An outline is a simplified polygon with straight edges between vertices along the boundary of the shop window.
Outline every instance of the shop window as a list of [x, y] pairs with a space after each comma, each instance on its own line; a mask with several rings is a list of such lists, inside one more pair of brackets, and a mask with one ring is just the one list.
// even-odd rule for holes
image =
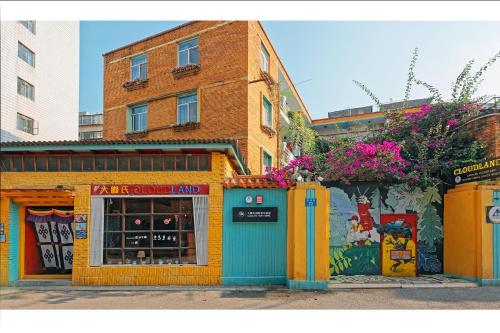
[[34, 157], [30, 156], [26, 156], [25, 158], [24, 156], [24, 171], [26, 171], [31, 172], [35, 170], [35, 164]]
[[176, 156], [175, 161], [175, 170], [179, 171], [183, 171], [186, 170], [186, 160], [185, 156]]
[[[103, 256], [105, 265], [140, 265], [197, 264], [197, 259], [196, 255], [195, 230], [193, 208], [194, 198], [162, 197], [164, 198], [104, 198], [104, 221]], [[200, 251], [206, 251], [205, 247]]]
[[152, 158], [150, 157], [141, 157], [141, 170], [144, 171], [151, 171], [152, 169]]
[[58, 171], [58, 162], [57, 157], [49, 157], [48, 160], [48, 171]]
[[173, 156], [165, 156], [164, 159], [164, 166], [166, 171], [174, 171], [175, 169], [175, 157]]
[[1, 162], [1, 171], [11, 171], [11, 165], [10, 167], [11, 158], [9, 157], [2, 156], [0, 160]]
[[22, 158], [20, 157], [13, 157], [12, 160], [12, 171], [22, 171]]
[[209, 156], [199, 156], [199, 170], [202, 171], [208, 171], [209, 169]]
[[1, 171], [7, 171], [21, 172], [46, 171], [54, 172], [63, 171], [81, 172], [108, 171], [210, 171], [210, 155], [179, 155], [151, 156], [88, 156], [84, 155], [62, 156], [34, 156], [30, 155], [24, 156], [17, 155], [11, 156], [2, 156], [2, 160]]
[[67, 157], [60, 157], [59, 160], [59, 171], [69, 171], [70, 169], [70, 159]]
[[152, 160], [153, 166], [153, 170], [156, 171], [162, 171], [163, 169], [163, 165], [162, 158], [160, 157], [153, 157]]
[[140, 171], [140, 158], [138, 157], [130, 157], [129, 167], [130, 167], [129, 171]]
[[36, 171], [47, 171], [47, 157], [43, 157], [40, 156], [36, 157]]
[[82, 167], [81, 168], [82, 159], [79, 157], [72, 157], [71, 160], [71, 171], [81, 171]]
[[98, 171], [104, 171], [105, 169], [105, 163], [106, 159], [103, 157], [96, 157], [95, 160], [95, 170]]
[[116, 157], [107, 157], [106, 160], [106, 170], [109, 171], [116, 171], [117, 167]]

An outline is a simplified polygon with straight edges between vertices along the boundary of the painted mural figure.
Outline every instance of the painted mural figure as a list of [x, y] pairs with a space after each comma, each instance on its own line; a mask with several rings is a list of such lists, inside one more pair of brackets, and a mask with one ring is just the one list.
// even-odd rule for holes
[[390, 258], [393, 263], [390, 268], [392, 272], [397, 273], [400, 266], [406, 264], [415, 262], [415, 257], [412, 253], [412, 249], [416, 247], [412, 239], [412, 227], [402, 220], [397, 220], [382, 226], [380, 233], [386, 235], [384, 238], [385, 242], [391, 249], [391, 256]]

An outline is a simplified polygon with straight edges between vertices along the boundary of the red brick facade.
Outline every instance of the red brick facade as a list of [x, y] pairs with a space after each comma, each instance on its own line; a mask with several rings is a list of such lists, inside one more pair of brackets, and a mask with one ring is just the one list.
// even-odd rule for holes
[[[252, 174], [260, 174], [262, 170], [262, 150], [272, 155], [275, 167], [278, 161], [279, 91], [271, 82], [278, 83], [278, 68], [281, 64], [259, 22], [239, 21], [197, 21], [186, 24], [108, 53], [104, 55], [104, 139], [113, 139], [230, 138], [238, 140], [242, 155]], [[197, 91], [199, 123], [189, 127], [177, 127], [177, 101], [178, 95], [190, 91]], [[199, 66], [186, 72], [176, 70], [178, 63], [178, 42], [198, 36], [199, 54]], [[130, 107], [139, 104], [147, 104], [147, 130], [139, 133], [127, 133], [127, 119]], [[148, 81], [127, 84], [131, 79], [131, 57], [147, 53]], [[266, 96], [273, 104], [273, 126], [276, 133], [261, 127], [262, 103], [262, 96]], [[262, 43], [270, 53], [270, 80], [263, 80], [260, 69], [260, 51]]]

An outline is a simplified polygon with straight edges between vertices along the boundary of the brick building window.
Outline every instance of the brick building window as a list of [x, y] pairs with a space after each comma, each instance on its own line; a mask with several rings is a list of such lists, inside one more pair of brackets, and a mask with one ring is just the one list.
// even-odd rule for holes
[[272, 127], [273, 123], [273, 118], [272, 105], [270, 101], [264, 96], [263, 95], [262, 104], [262, 108], [263, 112], [262, 119], [262, 124], [269, 127]]
[[199, 63], [198, 44], [198, 38], [194, 38], [189, 40], [178, 43], [178, 66], [180, 67], [188, 65], [193, 64], [197, 65]]
[[28, 29], [31, 33], [35, 34], [36, 32], [36, 22], [32, 20], [28, 20], [26, 21], [19, 21], [22, 25]]
[[34, 67], [35, 65], [35, 53], [28, 48], [24, 45], [22, 43], [18, 42], [18, 57], [23, 60], [30, 65]]
[[178, 97], [177, 116], [177, 124], [195, 123], [198, 122], [198, 111], [197, 94], [195, 93], [193, 94], [180, 96]]
[[267, 50], [263, 44], [261, 44], [260, 56], [261, 58], [261, 70], [265, 72], [269, 72], [269, 54]]
[[146, 54], [142, 54], [131, 59], [131, 80], [146, 80], [147, 78], [147, 56]]
[[34, 100], [34, 86], [22, 79], [18, 77], [17, 80], [17, 90], [19, 95], [22, 95], [32, 100]]
[[262, 159], [263, 163], [262, 170], [262, 174], [267, 174], [266, 169], [268, 167], [272, 167], [272, 157], [269, 153], [264, 150], [263, 149], [263, 154]]
[[144, 131], [146, 130], [147, 126], [147, 105], [138, 105], [140, 106], [135, 106], [130, 108], [130, 124], [129, 131], [133, 132]]

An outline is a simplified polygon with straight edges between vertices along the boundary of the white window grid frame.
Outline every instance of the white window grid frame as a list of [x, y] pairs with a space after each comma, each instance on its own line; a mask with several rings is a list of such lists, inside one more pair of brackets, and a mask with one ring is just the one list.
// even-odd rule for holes
[[270, 67], [270, 55], [263, 43], [261, 42], [260, 54], [261, 58], [261, 70], [267, 73], [269, 73]]
[[[273, 105], [271, 101], [263, 94], [262, 95], [262, 124], [271, 128], [273, 128], [274, 120], [273, 109]], [[268, 122], [268, 117], [267, 110], [265, 106], [265, 105], [269, 105], [270, 107], [270, 116], [271, 120], [269, 124]]]
[[17, 113], [16, 126], [17, 129], [29, 134], [36, 135], [38, 130], [37, 125], [37, 121], [34, 119], [23, 114], [19, 113]]
[[[17, 90], [18, 94], [23, 96], [33, 101], [35, 100], [35, 89], [34, 85], [31, 84], [25, 80], [19, 77], [17, 77]], [[29, 95], [28, 91], [32, 92]], [[26, 93], [25, 95], [23, 92], [24, 90]]]
[[[186, 105], [187, 107], [187, 123], [193, 122], [195, 123], [199, 122], [199, 110], [198, 97], [198, 93], [196, 92], [190, 92], [192, 93], [187, 93], [180, 95], [177, 96], [177, 124], [179, 125], [181, 124], [180, 119], [180, 106]], [[196, 119], [191, 121], [190, 116], [190, 107], [189, 109], [190, 104], [194, 104], [192, 103], [196, 103]], [[190, 97], [192, 96], [196, 96], [196, 102], [179, 103], [180, 99], [186, 97]]]
[[[142, 132], [146, 130], [147, 128], [147, 118], [145, 120], [145, 127], [140, 129], [136, 129], [135, 126], [136, 122], [135, 121], [136, 115], [137, 117], [137, 124], [142, 124], [142, 121], [143, 117], [147, 117], [147, 115], [148, 108], [146, 104], [141, 104], [143, 105], [135, 105], [131, 107], [130, 108], [130, 115], [131, 119], [130, 128], [131, 132]], [[144, 107], [145, 111], [138, 113], [134, 113], [134, 109], [141, 108], [139, 107]]]
[[[198, 59], [199, 57], [199, 40], [198, 36], [191, 38], [178, 42], [178, 49], [177, 56], [178, 54], [177, 62], [178, 66], [186, 66], [194, 64], [195, 65], [199, 65], [191, 62], [190, 52], [188, 52], [192, 49], [198, 48]], [[186, 42], [192, 41], [193, 40], [197, 40], [197, 42], [196, 46], [193, 46], [183, 50], [180, 50], [181, 43], [182, 44]], [[180, 56], [181, 52], [187, 52], [188, 56], [188, 63], [184, 65], [181, 65], [180, 62]]]
[[[147, 70], [148, 64], [148, 57], [147, 53], [144, 53], [139, 55], [135, 56], [130, 59], [130, 76], [131, 80], [143, 80], [147, 79], [148, 73], [148, 68]], [[138, 77], [134, 79], [133, 76], [133, 71], [134, 67], [138, 67], [139, 72], [139, 76]], [[133, 60], [140, 57], [144, 57], [144, 61], [140, 63], [133, 65]], [[142, 70], [141, 65], [145, 65], [144, 64], [146, 65], [146, 75], [144, 78], [140, 78], [142, 77]]]
[[[29, 31], [33, 34], [36, 35], [36, 21], [34, 20], [21, 20], [18, 22], [22, 25]], [[26, 21], [26, 25], [25, 23]]]
[[[25, 62], [33, 67], [35, 67], [35, 52], [34, 52], [29, 48], [25, 45], [19, 41], [18, 42], [18, 57]], [[27, 59], [22, 57], [21, 55], [25, 55], [26, 56]], [[31, 63], [29, 60], [26, 60], [29, 59], [31, 59]]]

